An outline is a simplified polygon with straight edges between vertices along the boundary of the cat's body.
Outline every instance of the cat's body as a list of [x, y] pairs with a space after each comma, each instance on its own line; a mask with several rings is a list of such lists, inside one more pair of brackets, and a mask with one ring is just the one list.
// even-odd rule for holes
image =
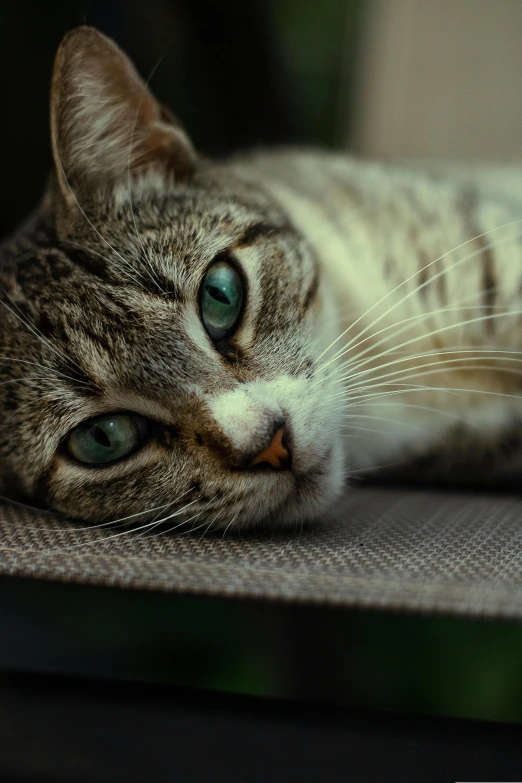
[[[351, 427], [345, 445], [346, 460], [355, 470], [381, 468], [378, 475], [423, 482], [433, 481], [471, 486], [520, 486], [522, 466], [522, 377], [519, 359], [522, 343], [522, 169], [448, 167], [442, 172], [411, 167], [369, 162], [317, 151], [300, 153], [287, 151], [254, 156], [252, 168], [240, 166], [241, 173], [263, 182], [314, 247], [330, 290], [335, 292], [340, 334], [346, 335], [334, 348], [343, 350], [345, 360], [361, 366], [345, 372]], [[363, 400], [360, 385], [372, 398]]]
[[[1, 471], [5, 490], [84, 519], [108, 521], [118, 517], [164, 519], [221, 528], [267, 521], [298, 523], [322, 514], [352, 475], [381, 475], [419, 481], [517, 487], [522, 468], [521, 309], [522, 247], [522, 175], [491, 176], [437, 175], [314, 151], [258, 153], [217, 164], [198, 160], [184, 132], [150, 95], [116, 47], [90, 28], [83, 28], [67, 37], [59, 52], [53, 86], [52, 127], [56, 172], [39, 213], [0, 251], [3, 310], [0, 332]], [[234, 296], [237, 301], [235, 320], [223, 327]]]

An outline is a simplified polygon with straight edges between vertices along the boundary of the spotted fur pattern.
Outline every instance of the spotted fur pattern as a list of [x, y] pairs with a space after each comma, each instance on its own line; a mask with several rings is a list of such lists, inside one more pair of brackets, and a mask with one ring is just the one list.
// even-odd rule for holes
[[[87, 520], [159, 518], [217, 528], [274, 522], [296, 524], [319, 517], [352, 476], [367, 475], [462, 484], [517, 485], [522, 465], [521, 364], [522, 188], [508, 179], [425, 173], [325, 153], [285, 151], [247, 155], [217, 164], [198, 157], [175, 117], [157, 103], [123, 54], [96, 30], [83, 27], [68, 35], [59, 49], [53, 79], [51, 122], [55, 171], [39, 209], [0, 250], [0, 412], [0, 469], [3, 492]], [[112, 411], [135, 411], [152, 421], [152, 436], [133, 456], [102, 468], [75, 463], [63, 447], [68, 433], [87, 418]], [[230, 339], [214, 344], [204, 329], [199, 312], [199, 289], [206, 270], [216, 257], [232, 258], [246, 281], [246, 303], [239, 327]], [[252, 455], [262, 452], [280, 421], [284, 421], [292, 460], [292, 470], [250, 469]]]

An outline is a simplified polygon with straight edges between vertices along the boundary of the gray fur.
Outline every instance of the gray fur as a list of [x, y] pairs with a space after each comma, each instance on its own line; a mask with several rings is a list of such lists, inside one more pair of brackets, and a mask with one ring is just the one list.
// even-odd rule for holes
[[[408, 467], [402, 474], [422, 478], [429, 457], [431, 481], [458, 475], [462, 484], [477, 479], [499, 485], [520, 475], [520, 383], [508, 362], [483, 361], [484, 345], [520, 353], [519, 316], [474, 326], [477, 314], [509, 313], [519, 307], [520, 288], [502, 285], [505, 250], [470, 244], [482, 258], [476, 275], [463, 262], [461, 278], [431, 261], [472, 237], [518, 218], [521, 204], [479, 196], [469, 185], [326, 154], [284, 152], [254, 155], [219, 164], [197, 158], [185, 133], [171, 115], [158, 105], [115, 45], [90, 28], [80, 28], [65, 39], [58, 54], [53, 83], [52, 126], [55, 171], [39, 209], [0, 250], [1, 317], [0, 322], [0, 463], [3, 492], [87, 520], [108, 521], [117, 517], [173, 515], [171, 525], [184, 521], [222, 528], [279, 520], [293, 525], [317, 517], [338, 496], [348, 472], [396, 460]], [[458, 331], [461, 354], [436, 385], [428, 380], [424, 396], [409, 394], [409, 405], [453, 414], [458, 423], [426, 414], [427, 437], [405, 438], [393, 431], [372, 437], [366, 445], [341, 429], [347, 410], [359, 415], [363, 427], [384, 412], [371, 401], [359, 402], [362, 385], [348, 380], [339, 386], [338, 362], [325, 363], [349, 338], [331, 345], [355, 320], [362, 335], [379, 313], [382, 318], [365, 347], [379, 343], [378, 330], [411, 319], [395, 348], [408, 339], [421, 341], [410, 350], [408, 369], [418, 372], [437, 349], [451, 351]], [[63, 449], [71, 428], [97, 413], [132, 410], [155, 421], [154, 436], [131, 458], [100, 469], [75, 464]], [[200, 321], [198, 293], [202, 278], [213, 259], [224, 253], [235, 259], [247, 279], [247, 305], [239, 330], [225, 345], [213, 346]], [[246, 456], [262, 451], [278, 418], [283, 417], [292, 436], [293, 471], [244, 470]], [[422, 335], [444, 311], [443, 331], [454, 294], [456, 306], [464, 289], [474, 302], [466, 328], [455, 327], [450, 341]], [[416, 294], [389, 316], [377, 302], [418, 272]], [[402, 355], [375, 347], [365, 379], [384, 393], [400, 388], [378, 385], [383, 366]], [[499, 411], [475, 406], [471, 393], [460, 393], [461, 404], [439, 390], [442, 384], [449, 390], [464, 386], [500, 405]], [[474, 345], [485, 369], [466, 374], [464, 345]], [[413, 423], [406, 403], [396, 397], [401, 434]], [[468, 444], [455, 474], [452, 439]], [[510, 258], [521, 268], [520, 242], [516, 236]], [[363, 356], [353, 343], [346, 357], [355, 365]], [[428, 289], [428, 276], [442, 270], [441, 283]], [[488, 417], [487, 432], [476, 432], [480, 416]], [[498, 448], [509, 430], [511, 448]]]

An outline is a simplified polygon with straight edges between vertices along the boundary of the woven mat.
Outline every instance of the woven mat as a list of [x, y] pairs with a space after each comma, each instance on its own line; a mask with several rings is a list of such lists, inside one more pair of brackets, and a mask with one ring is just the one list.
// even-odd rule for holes
[[522, 618], [522, 497], [366, 488], [351, 490], [327, 518], [303, 533], [254, 536], [213, 535], [207, 538], [198, 534], [148, 536], [132, 533], [101, 542], [101, 538], [119, 531], [88, 529], [10, 504], [0, 505], [0, 574], [133, 588], [221, 596], [251, 597], [289, 602], [300, 602], [511, 618]]

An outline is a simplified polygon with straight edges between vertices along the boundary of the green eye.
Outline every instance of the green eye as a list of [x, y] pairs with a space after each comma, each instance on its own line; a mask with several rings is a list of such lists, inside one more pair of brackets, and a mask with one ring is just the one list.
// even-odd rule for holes
[[136, 414], [113, 414], [91, 419], [81, 424], [72, 431], [67, 438], [66, 445], [69, 454], [79, 462], [90, 464], [103, 464], [113, 462], [132, 453], [143, 441], [147, 432], [147, 425], [146, 420]]
[[223, 260], [214, 262], [205, 274], [201, 290], [201, 314], [204, 325], [208, 333], [213, 340], [219, 340], [228, 336], [234, 331], [242, 308], [243, 298], [243, 286], [240, 276], [232, 263]]

